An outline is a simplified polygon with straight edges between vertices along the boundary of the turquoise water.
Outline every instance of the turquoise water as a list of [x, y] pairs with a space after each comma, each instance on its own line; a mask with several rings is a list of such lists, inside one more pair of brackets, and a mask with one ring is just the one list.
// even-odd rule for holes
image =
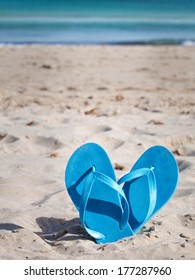
[[154, 44], [166, 44], [164, 43], [179, 44], [183, 43], [192, 44], [195, 42], [195, 0], [106, 0], [26, 0], [0, 0], [0, 44], [10, 43], [15, 44], [31, 44], [35, 43], [42, 44], [46, 43], [55, 44], [136, 44], [145, 44], [149, 43]]

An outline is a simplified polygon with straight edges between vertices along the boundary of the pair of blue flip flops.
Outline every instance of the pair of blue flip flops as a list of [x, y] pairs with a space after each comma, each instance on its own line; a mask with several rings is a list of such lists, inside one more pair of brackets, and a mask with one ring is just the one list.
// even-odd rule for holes
[[130, 172], [125, 175], [117, 181], [113, 167], [108, 156], [102, 147], [94, 143], [87, 143], [76, 150], [72, 155], [67, 164], [65, 175], [65, 181], [68, 192], [74, 204], [79, 212], [81, 222], [86, 231], [95, 239], [96, 243], [110, 243], [126, 237], [132, 236], [158, 212], [168, 201], [172, 196], [176, 189], [178, 181], [178, 167], [175, 159], [171, 152], [164, 147], [160, 146], [154, 146], [144, 152], [134, 165]]

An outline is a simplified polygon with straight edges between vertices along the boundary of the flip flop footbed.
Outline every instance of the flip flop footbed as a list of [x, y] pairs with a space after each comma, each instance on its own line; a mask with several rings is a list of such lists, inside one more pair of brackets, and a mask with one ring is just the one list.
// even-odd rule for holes
[[[100, 239], [96, 239], [96, 243], [104, 243], [113, 242], [133, 234], [131, 229], [128, 225], [121, 230], [119, 225], [123, 211], [121, 204], [121, 198], [117, 192], [104, 183], [98, 180], [95, 180], [91, 189], [85, 212], [85, 222], [87, 227], [103, 234], [105, 238]], [[94, 143], [89, 143], [82, 146], [75, 151], [69, 160], [66, 168], [65, 177], [66, 186], [69, 194], [78, 211], [80, 211], [80, 205], [84, 189], [86, 192], [86, 184], [88, 184], [90, 189], [90, 181], [89, 176], [92, 176], [91, 171], [93, 167], [97, 173], [98, 172], [104, 174], [116, 182], [115, 173], [109, 158], [104, 150], [98, 145]]]
[[134, 231], [135, 232], [137, 231], [168, 202], [174, 193], [176, 189], [178, 181], [178, 166], [176, 161], [174, 157], [170, 151], [164, 147], [160, 146], [153, 146], [145, 152], [143, 154], [134, 165], [130, 172], [143, 168], [147, 168], [152, 169], [155, 177], [156, 183], [156, 200], [154, 209], [150, 216], [145, 221], [146, 214], [150, 206], [151, 199], [149, 190], [148, 179], [146, 175], [130, 183], [128, 182], [125, 183], [123, 189], [130, 206], [130, 214], [129, 223]]

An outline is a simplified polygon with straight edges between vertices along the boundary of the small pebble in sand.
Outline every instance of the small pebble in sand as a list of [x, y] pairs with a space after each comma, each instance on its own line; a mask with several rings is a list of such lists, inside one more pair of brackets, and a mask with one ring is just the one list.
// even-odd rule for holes
[[50, 155], [51, 158], [55, 158], [59, 156], [59, 153], [55, 152], [52, 152]]
[[114, 164], [114, 169], [117, 170], [121, 170], [121, 171], [125, 169], [125, 167], [124, 166], [117, 163]]
[[182, 239], [183, 238], [189, 239], [189, 236], [187, 236], [182, 233], [179, 235]]

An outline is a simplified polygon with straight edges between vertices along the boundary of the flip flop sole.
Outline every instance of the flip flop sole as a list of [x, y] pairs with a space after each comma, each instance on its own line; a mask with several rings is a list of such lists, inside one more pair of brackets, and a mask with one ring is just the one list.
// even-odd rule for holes
[[[131, 229], [128, 225], [122, 230], [120, 229], [119, 224], [122, 213], [120, 201], [118, 193], [110, 188], [105, 184], [99, 181], [95, 181], [92, 188], [86, 209], [85, 220], [87, 227], [95, 231], [100, 232], [105, 236], [105, 238], [96, 240], [97, 243], [106, 243], [113, 242], [127, 236], [134, 235]], [[83, 191], [87, 178], [88, 171], [94, 166], [96, 171], [106, 175], [116, 182], [115, 172], [108, 156], [102, 147], [94, 143], [87, 143], [76, 150], [71, 157], [68, 162], [65, 173], [65, 181], [67, 190], [72, 200], [78, 211]]]
[[157, 189], [156, 204], [154, 209], [152, 213], [149, 218], [145, 221], [146, 214], [149, 208], [150, 204], [150, 199], [148, 181], [146, 175], [130, 183], [126, 182], [124, 185], [123, 189], [130, 206], [130, 218], [129, 223], [134, 231], [135, 233], [149, 220], [168, 202], [173, 195], [176, 189], [178, 182], [178, 166], [176, 161], [173, 155], [169, 150], [162, 146], [153, 146], [145, 152], [142, 155], [136, 162], [131, 170], [132, 171], [143, 168], [152, 168], [155, 175]]

